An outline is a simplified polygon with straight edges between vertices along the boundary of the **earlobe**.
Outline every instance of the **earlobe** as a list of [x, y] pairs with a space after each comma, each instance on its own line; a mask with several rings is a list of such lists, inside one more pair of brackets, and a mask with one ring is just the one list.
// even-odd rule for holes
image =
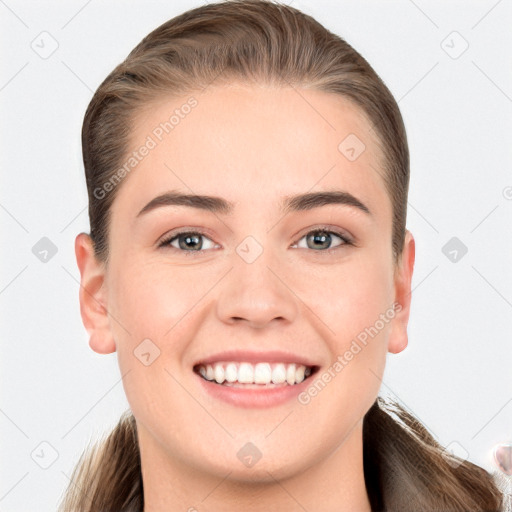
[[403, 252], [398, 268], [396, 269], [394, 281], [395, 295], [395, 302], [400, 305], [394, 310], [396, 311], [389, 339], [388, 347], [388, 351], [392, 353], [398, 353], [402, 351], [407, 347], [408, 339], [407, 328], [410, 314], [411, 294], [411, 286], [415, 257], [415, 241], [411, 232], [406, 229]]
[[75, 240], [75, 254], [81, 277], [79, 293], [80, 311], [84, 326], [89, 336], [89, 344], [92, 350], [101, 354], [113, 353], [116, 349], [115, 344], [110, 328], [106, 298], [105, 277], [105, 269], [95, 256], [91, 237], [85, 233], [80, 233]]

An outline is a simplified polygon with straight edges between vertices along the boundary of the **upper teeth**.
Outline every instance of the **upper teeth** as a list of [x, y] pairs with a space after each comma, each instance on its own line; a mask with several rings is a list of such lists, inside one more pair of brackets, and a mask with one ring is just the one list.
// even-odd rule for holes
[[206, 379], [211, 381], [215, 380], [219, 385], [226, 381], [230, 383], [236, 382], [240, 383], [253, 384], [287, 383], [291, 385], [302, 382], [311, 372], [311, 368], [293, 363], [289, 364], [281, 363], [271, 363], [262, 362], [254, 365], [246, 362], [218, 362], [211, 364], [199, 365], [198, 370], [201, 375]]

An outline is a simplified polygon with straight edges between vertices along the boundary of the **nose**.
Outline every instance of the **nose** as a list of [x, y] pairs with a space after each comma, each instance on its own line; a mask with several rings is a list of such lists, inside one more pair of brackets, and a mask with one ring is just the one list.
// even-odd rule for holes
[[251, 327], [261, 329], [272, 323], [289, 323], [294, 321], [298, 312], [297, 296], [293, 292], [293, 283], [287, 283], [286, 272], [279, 272], [279, 266], [271, 262], [264, 252], [257, 260], [251, 263], [247, 263], [240, 258], [234, 261], [234, 266], [225, 279], [217, 304], [217, 314], [220, 320], [229, 324], [244, 323]]

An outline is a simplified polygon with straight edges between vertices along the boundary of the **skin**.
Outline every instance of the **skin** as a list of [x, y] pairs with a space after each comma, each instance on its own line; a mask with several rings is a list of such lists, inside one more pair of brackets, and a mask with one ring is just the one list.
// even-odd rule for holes
[[[124, 388], [138, 426], [146, 512], [165, 510], [251, 511], [272, 510], [303, 511], [370, 511], [362, 465], [362, 419], [379, 393], [387, 352], [398, 353], [406, 347], [415, 247], [413, 235], [407, 230], [402, 258], [395, 267], [391, 250], [392, 210], [379, 167], [382, 160], [375, 136], [362, 111], [338, 95], [303, 89], [259, 87], [232, 83], [193, 94], [199, 104], [153, 149], [121, 183], [112, 207], [108, 267], [96, 260], [88, 234], [78, 234], [74, 248], [81, 275], [80, 306], [92, 350], [106, 354], [117, 351]], [[239, 347], [257, 351], [277, 349], [308, 356], [325, 370], [348, 349], [356, 336], [389, 309], [396, 300], [402, 308], [308, 405], [294, 401], [264, 409], [242, 409], [206, 396], [192, 370], [193, 362], [220, 351]], [[182, 206], [165, 206], [135, 219], [140, 209], [157, 195], [170, 190], [223, 197], [237, 205], [230, 216]], [[369, 207], [371, 216], [348, 205], [332, 205], [283, 215], [278, 206], [283, 196], [337, 189], [348, 191]], [[136, 116], [130, 150], [140, 147], [155, 127], [191, 97], [187, 95], [177, 98], [162, 98]], [[175, 238], [173, 248], [158, 248], [156, 243], [177, 228], [207, 229], [202, 251], [187, 254]], [[305, 236], [324, 224], [353, 236], [356, 246], [346, 245], [336, 237], [319, 249]], [[348, 133], [355, 133], [367, 148], [351, 163], [337, 148]], [[160, 349], [160, 356], [147, 367], [134, 356], [133, 351], [147, 337]], [[264, 250], [250, 265], [239, 256], [235, 248], [250, 234]], [[250, 469], [240, 462], [236, 454], [249, 441], [258, 447], [263, 457]]]

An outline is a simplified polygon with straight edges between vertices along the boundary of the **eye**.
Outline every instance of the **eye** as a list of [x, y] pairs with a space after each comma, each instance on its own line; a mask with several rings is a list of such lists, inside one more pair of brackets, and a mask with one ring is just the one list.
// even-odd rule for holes
[[[310, 231], [291, 247], [307, 248], [312, 249], [316, 251], [320, 250], [322, 252], [329, 252], [340, 246], [347, 245], [354, 245], [351, 239], [343, 233], [322, 228], [317, 228], [317, 229]], [[335, 238], [341, 239], [341, 243], [333, 247], [329, 247], [333, 241], [333, 234]], [[303, 239], [306, 243], [301, 246], [300, 244]]]
[[184, 252], [199, 252], [203, 249], [209, 249], [214, 247], [208, 247], [208, 242], [205, 246], [201, 239], [206, 239], [214, 246], [215, 244], [201, 232], [197, 231], [182, 231], [180, 232], [175, 232], [163, 239], [158, 245], [158, 247], [169, 247]]
[[[328, 252], [344, 245], [354, 245], [353, 241], [343, 233], [321, 227], [310, 231], [291, 247], [294, 248], [303, 248], [323, 252]], [[188, 253], [201, 252], [205, 250], [214, 248], [217, 245], [203, 233], [199, 231], [184, 230], [177, 232], [173, 232], [162, 240], [157, 247], [166, 247], [175, 250]], [[332, 241], [338, 239], [342, 242], [331, 248]], [[203, 239], [208, 241], [205, 245]], [[305, 239], [305, 244], [301, 243]]]

